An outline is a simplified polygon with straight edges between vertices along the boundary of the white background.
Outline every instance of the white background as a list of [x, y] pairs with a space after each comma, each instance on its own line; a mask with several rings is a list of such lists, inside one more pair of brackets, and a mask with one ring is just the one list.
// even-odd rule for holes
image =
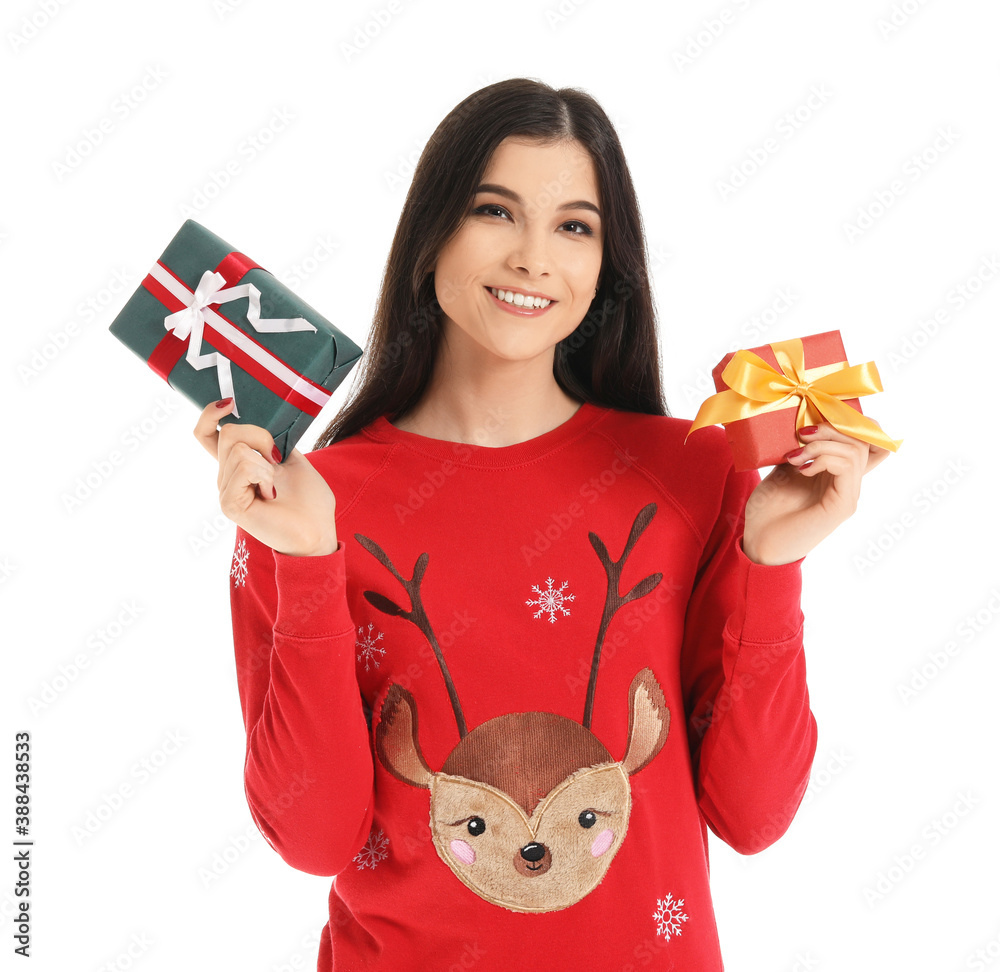
[[[761, 854], [746, 859], [712, 836], [712, 881], [724, 955], [729, 971], [1000, 968], [997, 712], [996, 415], [991, 411], [998, 346], [998, 196], [998, 8], [987, 0], [677, 3], [414, 0], [349, 2], [42, 0], [5, 4], [0, 22], [4, 136], [0, 253], [4, 307], [2, 405], [5, 421], [0, 587], [4, 623], [2, 839], [13, 839], [13, 735], [32, 733], [33, 966], [45, 970], [312, 969], [330, 880], [293, 871], [256, 835], [242, 792], [244, 740], [232, 653], [228, 592], [234, 525], [218, 513], [214, 463], [190, 435], [198, 412], [107, 333], [107, 326], [188, 214], [285, 279], [363, 347], [411, 166], [441, 117], [477, 87], [519, 74], [590, 91], [616, 122], [636, 182], [651, 251], [668, 403], [674, 415], [693, 418], [712, 367], [728, 349], [841, 328], [850, 361], [876, 360], [886, 391], [861, 403], [903, 446], [864, 480], [859, 511], [806, 558], [803, 584], [809, 688], [820, 734], [810, 793], [786, 836]], [[11, 952], [13, 864], [0, 866], [0, 928], [4, 968]], [[306, 452], [348, 395], [350, 379], [300, 444]], [[97, 639], [129, 606], [136, 616], [99, 652]], [[742, 163], [750, 174], [734, 192], [720, 188]], [[131, 795], [108, 817], [108, 797], [126, 784]], [[75, 506], [67, 501], [89, 475], [97, 486]], [[215, 174], [235, 160], [240, 169], [221, 190]], [[752, 153], [770, 137], [776, 150], [755, 166]]]

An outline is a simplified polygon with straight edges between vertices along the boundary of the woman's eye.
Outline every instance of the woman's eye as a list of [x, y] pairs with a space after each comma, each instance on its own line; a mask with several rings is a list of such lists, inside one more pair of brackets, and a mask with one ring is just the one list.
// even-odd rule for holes
[[[580, 227], [570, 231], [571, 235], [593, 235], [593, 230], [585, 223], [575, 220], [571, 220], [563, 224], [564, 228], [565, 226]], [[473, 210], [473, 214], [493, 214], [487, 211], [493, 211], [509, 218], [509, 213], [501, 206], [497, 204], [484, 204]]]
[[505, 214], [507, 213], [501, 206], [494, 204], [485, 204], [472, 211], [475, 213], [483, 213], [487, 210], [495, 210]]

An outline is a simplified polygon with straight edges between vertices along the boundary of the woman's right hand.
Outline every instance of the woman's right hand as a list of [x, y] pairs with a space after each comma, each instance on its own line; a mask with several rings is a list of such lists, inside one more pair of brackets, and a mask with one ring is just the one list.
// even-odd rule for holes
[[326, 481], [302, 453], [295, 449], [280, 463], [273, 458], [274, 441], [267, 429], [251, 424], [227, 423], [217, 430], [219, 419], [233, 411], [231, 398], [224, 407], [212, 402], [203, 409], [193, 434], [208, 452], [219, 461], [218, 484], [220, 505], [223, 513], [258, 540], [280, 553], [299, 556], [327, 555], [335, 551], [338, 544], [335, 527], [335, 496]]

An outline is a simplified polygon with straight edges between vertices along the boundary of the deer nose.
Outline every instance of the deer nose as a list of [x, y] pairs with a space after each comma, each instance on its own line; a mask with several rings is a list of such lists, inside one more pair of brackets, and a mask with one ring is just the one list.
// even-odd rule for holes
[[552, 867], [552, 853], [544, 844], [532, 841], [520, 848], [513, 856], [513, 865], [518, 874], [527, 878], [533, 878], [544, 874]]

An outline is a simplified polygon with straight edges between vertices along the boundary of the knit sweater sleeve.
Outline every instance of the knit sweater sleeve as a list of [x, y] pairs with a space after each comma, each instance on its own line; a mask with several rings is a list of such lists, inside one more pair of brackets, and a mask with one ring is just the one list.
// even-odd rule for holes
[[258, 830], [289, 865], [311, 874], [332, 876], [348, 865], [368, 837], [373, 813], [373, 765], [366, 721], [354, 664], [355, 637], [346, 594], [344, 543], [326, 557], [291, 556], [277, 552], [238, 527], [234, 565], [242, 565], [230, 592], [237, 675], [247, 741], [244, 780], [247, 801]]
[[742, 548], [745, 505], [760, 479], [758, 471], [736, 472], [730, 464], [716, 521], [704, 547], [685, 618], [682, 677], [693, 769], [699, 806], [709, 828], [741, 854], [754, 854], [766, 848], [786, 831], [805, 794], [816, 748], [817, 726], [809, 705], [803, 638], [803, 616], [800, 608], [802, 559], [783, 565], [762, 565], [749, 561]]

